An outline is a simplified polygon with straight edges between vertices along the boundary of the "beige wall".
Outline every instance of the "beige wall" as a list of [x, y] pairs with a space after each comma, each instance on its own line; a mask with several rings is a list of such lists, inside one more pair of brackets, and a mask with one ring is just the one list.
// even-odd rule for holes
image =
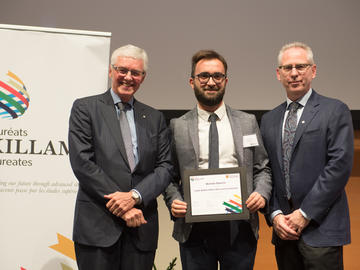
[[[150, 69], [143, 86], [136, 95], [141, 100], [160, 109], [190, 109], [195, 105], [194, 96], [188, 84], [191, 55], [198, 50], [205, 48], [215, 49], [225, 56], [229, 64], [229, 82], [225, 99], [228, 104], [238, 109], [260, 110], [273, 108], [284, 100], [284, 91], [276, 79], [275, 72], [277, 52], [284, 43], [298, 40], [306, 42], [313, 48], [318, 66], [318, 76], [314, 82], [315, 89], [326, 95], [339, 98], [349, 105], [351, 109], [360, 109], [360, 93], [358, 85], [360, 36], [360, 0], [304, 0], [300, 1], [280, 0], [267, 1], [229, 0], [221, 2], [212, 0], [184, 0], [180, 1], [156, 0], [121, 1], [117, 0], [64, 0], [60, 1], [38, 0], [0, 0], [0, 16], [2, 24], [16, 24], [112, 32], [112, 50], [127, 43], [132, 43], [147, 49], [150, 60]], [[94, 89], [100, 92], [105, 89]]]

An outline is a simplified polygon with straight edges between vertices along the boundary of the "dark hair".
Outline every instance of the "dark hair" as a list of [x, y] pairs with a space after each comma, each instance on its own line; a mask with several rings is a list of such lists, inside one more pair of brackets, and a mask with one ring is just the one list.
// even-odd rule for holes
[[191, 77], [193, 77], [195, 76], [194, 71], [195, 73], [195, 68], [197, 64], [200, 60], [207, 59], [207, 60], [216, 59], [220, 60], [223, 64], [225, 71], [225, 76], [227, 73], [227, 63], [224, 57], [220, 55], [220, 54], [213, 50], [201, 50], [199, 51], [193, 55], [192, 60], [192, 66], [191, 73]]

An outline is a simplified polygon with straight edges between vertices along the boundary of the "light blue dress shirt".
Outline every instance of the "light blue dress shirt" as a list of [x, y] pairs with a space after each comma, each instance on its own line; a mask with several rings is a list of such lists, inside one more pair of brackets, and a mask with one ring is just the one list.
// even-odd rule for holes
[[[136, 131], [136, 127], [135, 123], [133, 106], [134, 100], [132, 97], [131, 100], [127, 103], [131, 105], [131, 109], [127, 110], [126, 111], [126, 116], [129, 124], [132, 142], [132, 146], [134, 157], [135, 162], [135, 166], [136, 166], [139, 160], [138, 151], [137, 136]], [[115, 108], [116, 108], [117, 114], [118, 119], [119, 119], [120, 111], [116, 105], [117, 103], [121, 102], [121, 101], [120, 97], [116, 94], [114, 92], [112, 88], [110, 92], [113, 99]], [[134, 189], [131, 190], [135, 192], [140, 196], [139, 203], [139, 205], [142, 201], [142, 197], [138, 190]]]
[[[131, 109], [127, 110], [126, 111], [126, 115], [129, 125], [131, 134], [132, 142], [132, 147], [135, 161], [135, 165], [137, 164], [139, 160], [138, 153], [138, 149], [137, 138], [135, 122], [134, 117], [134, 113], [133, 106], [134, 100], [132, 97], [131, 100], [127, 103], [131, 105]], [[119, 96], [111, 89], [111, 93], [114, 103], [117, 113], [118, 118], [119, 120], [120, 111], [116, 105], [117, 103], [121, 102], [121, 100]]]

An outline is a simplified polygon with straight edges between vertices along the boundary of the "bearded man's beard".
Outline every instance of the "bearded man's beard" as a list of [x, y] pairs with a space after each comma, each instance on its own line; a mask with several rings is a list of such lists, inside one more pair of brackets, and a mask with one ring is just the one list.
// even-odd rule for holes
[[[225, 87], [221, 89], [219, 87], [215, 88], [208, 88], [202, 89], [199, 87], [195, 85], [194, 84], [194, 89], [195, 95], [199, 103], [209, 107], [217, 105], [221, 103], [223, 99], [223, 97], [225, 93]], [[211, 96], [206, 95], [206, 90], [217, 90], [216, 94], [215, 95]]]

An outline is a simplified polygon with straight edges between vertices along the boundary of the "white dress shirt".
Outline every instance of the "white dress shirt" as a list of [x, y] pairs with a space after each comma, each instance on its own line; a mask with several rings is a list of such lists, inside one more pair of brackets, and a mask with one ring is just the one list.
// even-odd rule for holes
[[[305, 106], [312, 93], [312, 88], [310, 88], [308, 92], [302, 97], [298, 100], [295, 100], [302, 106], [298, 108], [297, 113], [297, 125], [299, 122], [301, 117]], [[282, 126], [282, 139], [284, 136], [284, 128], [286, 119], [289, 112], [288, 108], [290, 103], [292, 103], [292, 102], [288, 97], [286, 100], [287, 104], [287, 108], [285, 112], [283, 121]], [[283, 214], [284, 213], [280, 210], [275, 210], [275, 211], [271, 213], [271, 222], [275, 217], [275, 216], [279, 214]], [[303, 216], [307, 219], [309, 219], [305, 212], [300, 208], [299, 210]]]
[[[238, 162], [236, 158], [235, 148], [232, 131], [229, 119], [226, 112], [226, 107], [224, 103], [214, 112], [218, 116], [218, 120], [216, 122], [218, 132], [219, 140], [219, 168], [238, 167]], [[208, 119], [211, 112], [206, 111], [201, 109], [198, 104], [197, 108], [198, 114], [198, 133], [200, 145], [199, 154], [199, 169], [208, 169], [209, 151], [209, 136], [210, 122]]]

